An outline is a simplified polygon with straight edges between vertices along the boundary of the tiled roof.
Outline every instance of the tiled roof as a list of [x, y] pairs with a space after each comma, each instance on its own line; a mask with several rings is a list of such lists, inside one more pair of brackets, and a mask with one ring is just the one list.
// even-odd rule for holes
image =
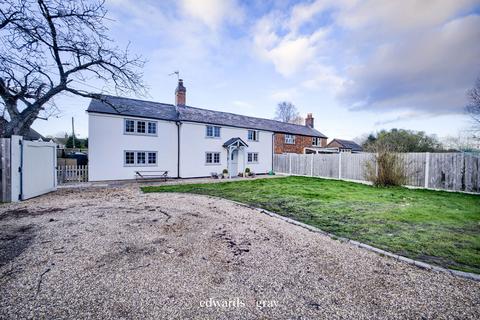
[[94, 113], [102, 113], [120, 115], [141, 117], [155, 119], [175, 121], [187, 121], [221, 125], [261, 130], [284, 133], [328, 138], [320, 132], [312, 128], [306, 126], [293, 124], [267, 119], [251, 117], [237, 114], [210, 110], [186, 106], [179, 106], [177, 111], [174, 105], [119, 97], [103, 95], [101, 100], [92, 99], [87, 111]]
[[355, 142], [350, 140], [336, 139], [334, 139], [331, 143], [334, 141], [336, 141], [340, 144], [345, 148], [347, 149], [351, 149], [353, 151], [362, 151], [363, 149], [362, 147]]

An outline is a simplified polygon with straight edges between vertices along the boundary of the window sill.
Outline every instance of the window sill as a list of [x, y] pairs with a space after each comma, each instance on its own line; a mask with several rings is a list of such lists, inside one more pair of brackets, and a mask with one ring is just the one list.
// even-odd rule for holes
[[158, 137], [158, 136], [157, 132], [156, 134], [142, 133], [128, 132], [124, 132], [124, 135], [139, 136], [145, 136], [154, 137]]
[[222, 164], [220, 163], [205, 163], [206, 166], [219, 166]]
[[124, 167], [155, 167], [159, 165], [156, 164], [124, 164]]

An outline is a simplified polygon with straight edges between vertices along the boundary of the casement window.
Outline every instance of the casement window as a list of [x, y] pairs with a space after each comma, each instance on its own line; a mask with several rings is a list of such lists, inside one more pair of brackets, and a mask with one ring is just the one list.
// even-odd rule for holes
[[124, 132], [125, 134], [129, 134], [136, 135], [134, 134], [143, 135], [147, 135], [156, 136], [157, 134], [157, 122], [155, 121], [136, 120], [132, 119], [125, 119], [124, 124]]
[[220, 136], [220, 127], [216, 126], [212, 126], [208, 125], [206, 127], [206, 137], [213, 138], [219, 138]]
[[205, 159], [206, 164], [220, 164], [220, 153], [218, 152], [207, 152], [206, 155], [206, 161]]
[[321, 139], [317, 137], [313, 137], [312, 140], [312, 146], [321, 146]]
[[128, 133], [134, 133], [135, 131], [135, 121], [133, 120], [126, 119], [125, 122], [125, 132]]
[[285, 134], [285, 144], [295, 144], [295, 135]]
[[256, 152], [251, 152], [247, 153], [247, 162], [250, 163], [257, 163], [258, 161], [258, 153]]
[[248, 140], [251, 141], [259, 141], [259, 131], [255, 130], [248, 130]]
[[157, 162], [157, 153], [155, 152], [148, 152], [148, 164], [156, 164]]
[[128, 165], [134, 165], [135, 163], [135, 153], [131, 151], [126, 151], [125, 154], [125, 164]]
[[148, 134], [152, 134], [155, 135], [157, 132], [157, 123], [155, 122], [148, 122]]
[[136, 132], [142, 134], [146, 133], [146, 122], [144, 121], [137, 121], [137, 128]]
[[124, 154], [124, 165], [127, 166], [153, 166], [157, 164], [157, 152], [155, 151], [125, 151]]

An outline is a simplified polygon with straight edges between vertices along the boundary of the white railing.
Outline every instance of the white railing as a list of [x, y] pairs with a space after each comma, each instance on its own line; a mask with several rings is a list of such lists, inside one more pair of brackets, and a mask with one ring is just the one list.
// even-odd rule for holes
[[58, 184], [62, 184], [76, 182], [88, 182], [88, 165], [67, 165], [65, 166], [57, 166], [57, 178]]
[[[407, 185], [425, 188], [473, 192], [480, 193], [480, 157], [471, 154], [461, 153], [402, 153], [401, 157], [407, 176]], [[366, 181], [366, 162], [376, 166], [375, 155], [371, 153], [352, 154], [348, 153], [340, 153], [338, 154], [278, 154], [274, 156], [274, 170], [279, 173], [284, 173], [294, 175], [321, 177], [347, 180]]]

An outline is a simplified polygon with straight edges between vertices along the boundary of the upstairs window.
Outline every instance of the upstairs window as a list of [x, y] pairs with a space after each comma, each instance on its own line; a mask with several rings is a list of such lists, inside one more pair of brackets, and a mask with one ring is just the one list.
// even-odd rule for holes
[[206, 126], [206, 137], [213, 138], [219, 138], [220, 136], [220, 127], [216, 126], [208, 126], [210, 125]]
[[134, 134], [143, 135], [157, 135], [157, 122], [155, 121], [136, 120], [132, 119], [125, 119], [124, 124], [124, 132], [125, 134], [129, 134], [136, 135]]
[[248, 130], [248, 140], [251, 141], [259, 141], [259, 131], [255, 130]]
[[295, 135], [285, 134], [285, 144], [295, 144]]
[[134, 133], [135, 131], [135, 122], [136, 121], [127, 119], [126, 121], [125, 119], [125, 132], [130, 133]]
[[317, 137], [313, 137], [312, 140], [312, 146], [321, 146], [321, 139]]
[[140, 133], [142, 134], [146, 132], [145, 129], [146, 129], [146, 125], [145, 121], [137, 121], [137, 131], [135, 132]]
[[156, 122], [148, 122], [148, 134], [156, 134], [157, 132], [157, 126]]

